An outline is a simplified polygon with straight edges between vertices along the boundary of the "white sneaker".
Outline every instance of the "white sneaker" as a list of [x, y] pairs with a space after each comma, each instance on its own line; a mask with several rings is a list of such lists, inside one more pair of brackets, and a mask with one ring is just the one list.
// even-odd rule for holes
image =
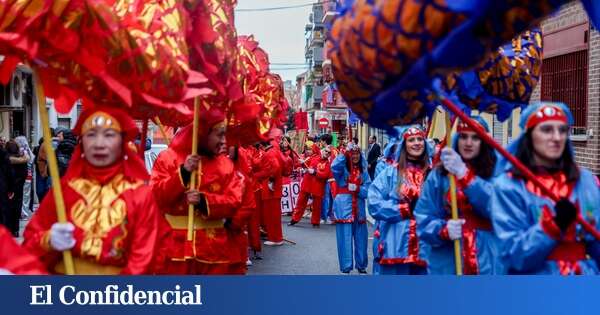
[[324, 224], [327, 222], [325, 220], [321, 219], [320, 222], [320, 224]]
[[251, 260], [249, 259], [247, 259], [246, 264], [246, 266], [252, 266], [253, 264]]
[[284, 242], [283, 241], [277, 242], [270, 241], [266, 241], [262, 244], [269, 246], [279, 246], [283, 245]]

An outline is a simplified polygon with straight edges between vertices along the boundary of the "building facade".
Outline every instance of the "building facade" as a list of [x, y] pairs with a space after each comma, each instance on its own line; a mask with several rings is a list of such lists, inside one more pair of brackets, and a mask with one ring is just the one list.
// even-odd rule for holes
[[600, 174], [600, 139], [597, 134], [600, 130], [600, 33], [590, 23], [581, 3], [576, 2], [564, 5], [558, 13], [543, 21], [541, 25], [543, 33], [544, 55], [541, 80], [536, 89], [532, 101], [546, 100], [565, 102], [573, 112], [574, 122], [570, 137], [574, 145], [576, 153], [576, 160], [579, 164], [591, 170], [596, 174]]
[[[26, 136], [31, 145], [37, 145], [38, 141], [42, 136], [41, 122], [39, 118], [38, 97], [35, 92], [32, 73], [31, 69], [24, 65], [19, 65], [12, 74], [11, 79], [7, 85], [0, 85], [0, 136], [7, 139], [11, 139], [21, 135]], [[77, 118], [81, 110], [81, 104], [75, 104], [70, 112], [66, 114], [60, 114], [55, 111], [52, 99], [46, 99], [45, 103], [48, 110], [50, 127], [54, 128], [58, 126], [73, 128]]]

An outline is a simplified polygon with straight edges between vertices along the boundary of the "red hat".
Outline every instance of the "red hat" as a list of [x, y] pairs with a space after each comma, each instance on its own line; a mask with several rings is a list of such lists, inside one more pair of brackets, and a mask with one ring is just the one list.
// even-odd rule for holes
[[403, 137], [404, 140], [408, 139], [409, 137], [416, 136], [420, 136], [425, 137], [425, 135], [424, 131], [419, 128], [415, 127], [410, 127], [404, 132]]
[[550, 104], [546, 104], [541, 106], [538, 110], [531, 115], [530, 116], [526, 123], [526, 129], [530, 129], [545, 121], [561, 121], [568, 125], [568, 118], [564, 111], [560, 107]]
[[[81, 136], [90, 128], [99, 127], [116, 130], [122, 134], [122, 156], [117, 160], [116, 164], [120, 163], [120, 169], [115, 165], [108, 167], [122, 171], [124, 176], [131, 180], [148, 180], [149, 176], [144, 162], [136, 152], [135, 147], [132, 142], [140, 132], [133, 120], [124, 110], [113, 107], [97, 107], [91, 106], [82, 112], [73, 131], [76, 135]], [[75, 148], [67, 171], [63, 179], [67, 179], [81, 177], [88, 173], [95, 173], [103, 171], [88, 164], [83, 155], [83, 146], [80, 140]]]
[[108, 107], [96, 108], [92, 106], [82, 112], [73, 131], [76, 135], [80, 136], [90, 129], [98, 126], [109, 129], [114, 129], [117, 131], [122, 133], [124, 137], [123, 141], [133, 141], [140, 132], [137, 126], [131, 117], [122, 109], [113, 107]]
[[[217, 126], [226, 126], [226, 118], [222, 111], [213, 107], [206, 109], [201, 109], [199, 116], [199, 127], [198, 136], [199, 141], [207, 137], [211, 130]], [[193, 123], [190, 123], [176, 134], [170, 146], [174, 151], [190, 154], [192, 149]]]

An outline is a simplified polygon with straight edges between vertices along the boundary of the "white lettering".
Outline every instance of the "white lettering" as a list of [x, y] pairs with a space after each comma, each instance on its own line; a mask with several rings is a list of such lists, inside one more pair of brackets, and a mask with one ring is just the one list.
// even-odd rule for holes
[[195, 305], [202, 305], [201, 294], [201, 285], [194, 285], [195, 289], [195, 294], [196, 300], [194, 304]]
[[[52, 305], [51, 292], [51, 285], [45, 285], [43, 286], [30, 286], [30, 287], [32, 291], [31, 301], [30, 305]], [[38, 296], [39, 297], [43, 298], [40, 300], [38, 300]], [[44, 292], [45, 294], [45, 300], [44, 297]]]
[[157, 304], [158, 305], [162, 305], [161, 294], [161, 292], [159, 291], [148, 291], [148, 303], [149, 305], [153, 305]]
[[107, 294], [106, 299], [108, 305], [114, 305], [118, 304], [118, 286], [116, 285], [109, 285], [105, 288], [106, 296]]
[[172, 296], [173, 296], [173, 292], [171, 291], [164, 291], [162, 294], [162, 302], [166, 305], [172, 305], [173, 303], [173, 301], [171, 299], [167, 298], [168, 293], [169, 294]]
[[90, 300], [89, 304], [91, 305], [95, 305], [99, 304], [100, 305], [104, 305], [105, 303], [105, 295], [103, 291], [95, 290], [97, 291], [91, 291], [89, 292]]
[[181, 305], [181, 294], [180, 290], [182, 288], [178, 285], [176, 285], [175, 288], [175, 305]]
[[133, 286], [131, 285], [127, 285], [127, 290], [120, 293], [119, 296], [119, 301], [120, 305], [133, 305]]
[[88, 292], [86, 291], [79, 291], [76, 293], [76, 297], [75, 297], [77, 304], [82, 305], [86, 305], [89, 303], [90, 297]]
[[69, 288], [72, 293], [75, 292], [75, 288], [73, 286], [67, 285], [69, 286], [63, 286], [59, 292], [59, 298], [62, 304], [65, 305], [71, 305], [75, 302], [72, 298], [69, 303], [65, 298], [66, 292]]
[[[78, 290], [75, 286], [69, 285], [62, 286], [59, 292], [60, 302], [64, 305], [203, 305], [202, 298], [201, 285], [194, 285], [192, 290], [187, 290], [178, 284], [174, 286], [174, 290], [158, 291], [160, 290], [136, 290], [133, 285], [127, 285], [126, 288], [122, 288], [117, 285], [108, 285], [102, 290]], [[30, 305], [52, 305], [51, 298], [51, 285], [37, 286], [31, 285], [32, 296]]]
[[146, 292], [144, 291], [136, 291], [134, 297], [134, 301], [136, 305], [142, 305], [146, 304]]

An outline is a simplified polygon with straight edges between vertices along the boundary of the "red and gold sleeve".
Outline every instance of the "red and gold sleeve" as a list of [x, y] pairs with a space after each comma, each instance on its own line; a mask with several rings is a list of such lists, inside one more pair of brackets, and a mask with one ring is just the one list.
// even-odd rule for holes
[[223, 187], [224, 187], [222, 191], [215, 193], [207, 192], [203, 192], [206, 200], [206, 207], [201, 207], [202, 215], [208, 219], [221, 219], [233, 217], [236, 211], [242, 204], [243, 186], [241, 178], [232, 172], [222, 180]]
[[246, 184], [250, 184], [249, 183], [246, 177], [242, 178], [244, 190], [241, 207], [236, 211], [231, 220], [230, 228], [237, 230], [241, 230], [249, 221], [256, 206], [255, 197], [252, 187]]
[[319, 179], [326, 180], [332, 177], [331, 169], [330, 164], [331, 163], [327, 162], [324, 168], [320, 169], [317, 167], [316, 171], [316, 175]]
[[260, 164], [260, 168], [256, 171], [254, 175], [257, 180], [263, 180], [267, 178], [272, 177], [279, 175], [281, 171], [281, 167], [277, 158], [272, 154], [265, 154]]
[[150, 273], [151, 268], [151, 263], [154, 257], [158, 239], [159, 227], [159, 210], [152, 195], [149, 187], [145, 186], [131, 192], [131, 197], [133, 201], [128, 209], [134, 222], [130, 228], [131, 238], [130, 247], [127, 254], [127, 266], [122, 270], [122, 274], [129, 274], [133, 275], [146, 274]]
[[171, 214], [180, 214], [178, 213], [170, 213], [179, 208], [174, 205], [183, 200], [186, 189], [180, 171], [180, 165], [178, 165], [176, 157], [173, 151], [168, 150], [161, 153], [155, 163], [152, 172], [150, 183], [152, 187], [152, 194], [153, 194], [157, 204], [163, 212]]

